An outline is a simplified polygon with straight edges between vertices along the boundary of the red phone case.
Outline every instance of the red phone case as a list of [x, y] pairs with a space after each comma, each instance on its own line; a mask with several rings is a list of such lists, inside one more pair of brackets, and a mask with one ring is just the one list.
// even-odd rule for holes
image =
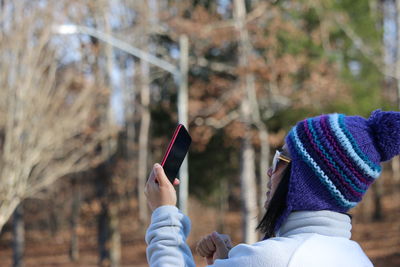
[[179, 124], [175, 130], [175, 131], [171, 140], [169, 144], [166, 152], [163, 158], [161, 165], [162, 166], [164, 167], [165, 162], [168, 157], [169, 154], [174, 143], [179, 132], [179, 131], [183, 125], [181, 124]]

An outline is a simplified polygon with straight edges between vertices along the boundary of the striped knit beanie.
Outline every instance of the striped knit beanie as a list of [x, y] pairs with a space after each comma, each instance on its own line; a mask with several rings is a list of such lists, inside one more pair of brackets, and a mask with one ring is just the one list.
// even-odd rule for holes
[[286, 138], [286, 142], [292, 159], [291, 173], [287, 198], [287, 207], [277, 224], [275, 229], [278, 229], [291, 211], [310, 210], [328, 210], [340, 212], [346, 212], [358, 204], [369, 187], [381, 173], [380, 162], [389, 160], [400, 153], [400, 112], [375, 110], [368, 119], [358, 116], [348, 116], [341, 114], [329, 114], [306, 119], [300, 122], [290, 130]]

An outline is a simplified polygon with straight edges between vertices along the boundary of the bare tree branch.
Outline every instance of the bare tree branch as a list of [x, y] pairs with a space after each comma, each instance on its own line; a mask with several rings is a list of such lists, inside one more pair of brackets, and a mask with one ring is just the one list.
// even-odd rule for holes
[[194, 119], [194, 123], [198, 126], [205, 125], [210, 126], [216, 129], [220, 129], [223, 128], [233, 121], [239, 119], [240, 117], [240, 115], [238, 111], [237, 110], [233, 110], [221, 119], [219, 120], [212, 117], [209, 117], [205, 119], [198, 117]]
[[0, 76], [0, 131], [4, 136], [4, 144], [1, 148], [0, 164], [1, 168], [0, 191], [0, 231], [16, 207], [24, 198], [31, 197], [50, 185], [57, 179], [71, 173], [77, 172], [90, 168], [103, 161], [110, 156], [100, 147], [104, 140], [113, 140], [115, 136], [115, 129], [103, 127], [98, 122], [98, 115], [103, 113], [99, 108], [107, 109], [108, 105], [98, 105], [97, 101], [108, 96], [103, 87], [88, 80], [74, 69], [60, 69], [56, 54], [56, 48], [51, 41], [52, 35], [51, 28], [42, 25], [52, 26], [53, 20], [49, 9], [37, 7], [30, 9], [21, 6], [14, 9], [15, 22], [11, 22], [4, 27], [0, 36], [0, 54], [2, 69]]

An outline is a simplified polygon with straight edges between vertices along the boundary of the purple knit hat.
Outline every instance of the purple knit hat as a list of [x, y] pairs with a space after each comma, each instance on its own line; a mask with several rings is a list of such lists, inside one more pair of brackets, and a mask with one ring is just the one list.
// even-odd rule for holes
[[400, 154], [400, 112], [375, 110], [368, 119], [358, 116], [346, 116], [342, 114], [333, 114], [323, 115], [301, 121], [291, 129], [286, 138], [286, 142], [292, 159], [291, 173], [287, 198], [287, 208], [277, 222], [276, 229], [280, 227], [291, 211], [310, 210], [328, 210], [340, 212], [346, 212], [358, 204], [369, 187], [379, 176], [381, 172], [380, 162], [389, 160], [396, 155]]

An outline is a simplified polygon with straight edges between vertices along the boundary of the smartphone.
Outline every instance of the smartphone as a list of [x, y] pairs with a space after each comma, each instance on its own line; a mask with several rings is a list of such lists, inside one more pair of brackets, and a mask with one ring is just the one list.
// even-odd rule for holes
[[176, 178], [179, 171], [181, 165], [189, 149], [192, 140], [188, 132], [185, 127], [181, 123], [176, 128], [167, 149], [162, 161], [161, 165], [162, 165], [167, 176], [172, 184], [175, 178]]

